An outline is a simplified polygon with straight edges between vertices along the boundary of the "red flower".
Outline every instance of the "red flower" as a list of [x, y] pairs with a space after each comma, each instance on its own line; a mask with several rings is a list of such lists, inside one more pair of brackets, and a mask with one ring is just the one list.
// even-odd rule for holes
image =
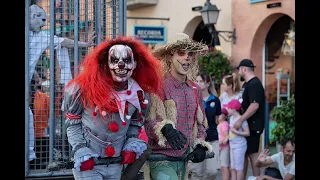
[[108, 157], [112, 157], [115, 153], [115, 150], [113, 146], [110, 145], [105, 148], [105, 152]]
[[130, 95], [131, 94], [131, 90], [127, 90], [127, 94]]
[[117, 132], [119, 129], [119, 127], [117, 123], [115, 122], [110, 122], [109, 125], [109, 129], [113, 132]]
[[94, 116], [98, 115], [97, 114], [97, 112], [93, 111], [92, 114]]

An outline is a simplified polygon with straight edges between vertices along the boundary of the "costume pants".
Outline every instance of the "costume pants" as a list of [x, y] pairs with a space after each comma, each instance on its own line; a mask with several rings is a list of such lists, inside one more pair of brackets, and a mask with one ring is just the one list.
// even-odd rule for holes
[[186, 165], [187, 163], [183, 161], [162, 161], [158, 162], [149, 162], [150, 168], [150, 176], [152, 180], [184, 180], [186, 172]]
[[120, 180], [122, 171], [123, 165], [119, 164], [111, 164], [107, 165], [96, 165], [92, 170], [78, 171], [75, 169], [71, 170], [73, 171], [73, 175], [75, 179], [76, 180]]

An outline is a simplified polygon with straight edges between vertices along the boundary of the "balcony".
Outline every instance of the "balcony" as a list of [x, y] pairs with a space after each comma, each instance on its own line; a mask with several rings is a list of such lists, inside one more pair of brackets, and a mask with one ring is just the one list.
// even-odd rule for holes
[[140, 8], [146, 7], [149, 6], [156, 5], [158, 0], [127, 0], [127, 10], [134, 10]]

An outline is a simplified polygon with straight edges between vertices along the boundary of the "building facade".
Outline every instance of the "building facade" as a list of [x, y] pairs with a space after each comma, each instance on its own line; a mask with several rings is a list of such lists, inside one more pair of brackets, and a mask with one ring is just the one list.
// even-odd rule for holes
[[[168, 38], [172, 37], [176, 33], [183, 32], [187, 34], [193, 39], [197, 28], [207, 30], [207, 27], [203, 26], [202, 19], [200, 11], [193, 11], [192, 7], [203, 6], [206, 0], [199, 1], [189, 0], [127, 0], [127, 35], [134, 35], [133, 30], [134, 25], [155, 26], [164, 26], [166, 30], [166, 37]], [[216, 5], [220, 11], [219, 17], [217, 22], [215, 26], [215, 29], [223, 31], [231, 31], [231, 0], [211, 0], [211, 3]], [[221, 50], [230, 57], [231, 53], [231, 42], [226, 42], [220, 37]], [[149, 18], [163, 18], [163, 20], [153, 19], [140, 19], [136, 17]], [[155, 44], [155, 46], [162, 45], [160, 44]]]
[[264, 136], [263, 146], [267, 143], [271, 136], [269, 125], [271, 129], [273, 122], [270, 115], [272, 108], [278, 104], [277, 99], [277, 91], [280, 91], [280, 94], [286, 94], [288, 90], [288, 86], [287, 79], [280, 79], [280, 89], [277, 88], [277, 80], [276, 75], [279, 71], [289, 75], [290, 87], [289, 91], [291, 96], [294, 92], [295, 76], [295, 56], [286, 55], [281, 51], [283, 43], [285, 42], [286, 34], [290, 30], [294, 29], [295, 11], [295, 0], [232, 0], [232, 28], [236, 28], [237, 39], [236, 40], [236, 44], [232, 44], [232, 49], [231, 58], [237, 65], [243, 58], [248, 58], [252, 60], [256, 66], [256, 74], [262, 82], [265, 88], [267, 108], [267, 116], [266, 130], [268, 137], [268, 139]]

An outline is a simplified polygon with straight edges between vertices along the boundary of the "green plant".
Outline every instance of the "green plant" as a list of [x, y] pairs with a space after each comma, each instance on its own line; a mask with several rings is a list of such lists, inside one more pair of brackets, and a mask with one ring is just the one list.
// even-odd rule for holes
[[272, 131], [273, 136], [274, 138], [270, 140], [273, 142], [279, 142], [284, 138], [294, 138], [295, 136], [295, 101], [294, 94], [289, 100], [281, 101], [280, 106], [272, 108], [271, 115], [272, 117], [276, 122], [277, 123], [275, 127]]
[[202, 56], [200, 56], [198, 60], [199, 64], [200, 71], [206, 73], [210, 75], [214, 83], [216, 89], [219, 94], [220, 87], [222, 80], [223, 76], [232, 74], [232, 67], [231, 62], [227, 56], [223, 53], [222, 52], [215, 49], [209, 49], [209, 51], [206, 55]]

